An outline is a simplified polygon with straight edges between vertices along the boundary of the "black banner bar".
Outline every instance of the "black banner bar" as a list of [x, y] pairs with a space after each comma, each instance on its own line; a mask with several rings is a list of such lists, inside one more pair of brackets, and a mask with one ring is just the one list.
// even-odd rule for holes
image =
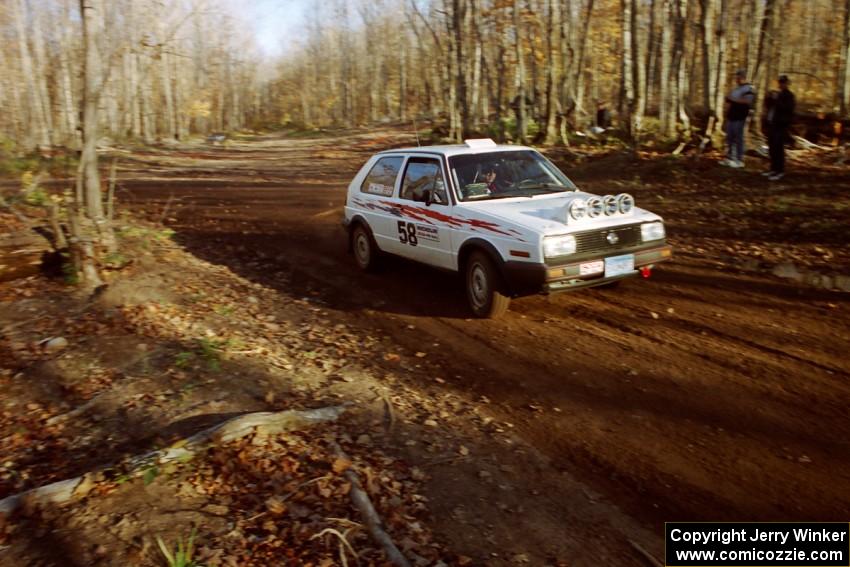
[[716, 566], [739, 567], [850, 567], [850, 523], [713, 523], [671, 522], [665, 524], [665, 564], [669, 567], [709, 567]]

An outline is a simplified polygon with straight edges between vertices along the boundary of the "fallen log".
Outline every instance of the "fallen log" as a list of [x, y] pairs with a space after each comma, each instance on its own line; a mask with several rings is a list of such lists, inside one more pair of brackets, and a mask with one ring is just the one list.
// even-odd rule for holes
[[836, 147], [829, 147], [816, 144], [800, 136], [792, 135], [791, 137], [797, 146], [798, 146], [805, 150], [835, 151]]
[[336, 420], [346, 409], [345, 405], [309, 410], [289, 410], [278, 412], [256, 412], [238, 416], [179, 441], [168, 448], [133, 457], [127, 462], [102, 468], [77, 477], [53, 483], [0, 499], [0, 517], [10, 515], [19, 508], [28, 508], [40, 505], [63, 505], [83, 497], [93, 489], [100, 473], [105, 470], [119, 469], [129, 477], [141, 476], [152, 467], [159, 466], [176, 461], [184, 462], [191, 459], [212, 445], [230, 442], [253, 433], [259, 436], [269, 436], [306, 427], [314, 424]]
[[[353, 504], [360, 513], [372, 538], [381, 545], [390, 561], [398, 567], [412, 567], [410, 563], [394, 543], [388, 533], [384, 530], [382, 521], [374, 507], [368, 495], [361, 485], [359, 476], [353, 469], [347, 468], [343, 474], [352, 486], [349, 493]], [[338, 444], [335, 449], [339, 457], [351, 463], [351, 460]]]

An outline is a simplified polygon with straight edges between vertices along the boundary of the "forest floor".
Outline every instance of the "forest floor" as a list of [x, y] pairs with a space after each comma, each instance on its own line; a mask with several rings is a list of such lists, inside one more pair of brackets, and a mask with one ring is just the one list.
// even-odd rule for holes
[[[328, 133], [316, 137], [254, 136], [216, 147], [204, 145], [112, 152], [118, 162], [124, 268], [110, 273], [110, 287], [94, 300], [76, 296], [63, 283], [37, 276], [0, 285], [0, 497], [69, 477], [169, 444], [238, 413], [351, 404], [339, 420], [269, 441], [250, 439], [213, 448], [194, 461], [132, 477], [105, 470], [87, 496], [64, 508], [24, 510], [0, 522], [0, 565], [163, 564], [154, 536], [171, 542], [195, 529], [203, 565], [342, 564], [342, 533], [367, 565], [381, 558], [348, 501], [344, 468], [357, 469], [396, 543], [418, 564], [647, 565], [648, 554], [662, 561], [664, 520], [845, 520], [850, 514], [850, 295], [838, 290], [850, 275], [846, 230], [850, 223], [850, 169], [798, 153], [784, 181], [771, 184], [757, 173], [764, 162], [751, 157], [746, 170], [724, 170], [713, 157], [632, 156], [599, 148], [549, 154], [580, 187], [595, 193], [632, 192], [638, 204], [664, 216], [676, 258], [648, 279], [605, 290], [515, 300], [504, 319], [470, 320], [457, 277], [398, 260], [376, 275], [360, 274], [349, 256], [340, 220], [347, 182], [373, 151], [411, 143], [410, 136], [389, 130]], [[353, 462], [340, 466], [333, 443], [341, 444]], [[68, 344], [43, 342], [61, 336]]]

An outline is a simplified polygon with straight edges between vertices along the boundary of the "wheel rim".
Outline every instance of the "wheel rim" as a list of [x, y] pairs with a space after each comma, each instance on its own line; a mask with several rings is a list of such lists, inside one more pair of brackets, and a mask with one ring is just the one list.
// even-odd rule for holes
[[473, 304], [476, 308], [480, 308], [486, 305], [489, 298], [489, 284], [486, 272], [484, 268], [481, 264], [476, 263], [471, 267], [469, 281], [469, 293]]
[[355, 237], [355, 255], [359, 264], [362, 266], [367, 266], [370, 259], [370, 244], [368, 240], [368, 236], [362, 232], [358, 232]]

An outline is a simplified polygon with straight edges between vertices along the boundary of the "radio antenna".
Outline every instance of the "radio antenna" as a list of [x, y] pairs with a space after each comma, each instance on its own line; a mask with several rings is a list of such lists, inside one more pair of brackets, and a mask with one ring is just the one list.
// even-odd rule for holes
[[418, 134], [418, 130], [416, 126], [416, 120], [414, 115], [412, 118], [414, 131], [416, 139], [417, 145], [417, 147], [421, 147], [421, 146]]

